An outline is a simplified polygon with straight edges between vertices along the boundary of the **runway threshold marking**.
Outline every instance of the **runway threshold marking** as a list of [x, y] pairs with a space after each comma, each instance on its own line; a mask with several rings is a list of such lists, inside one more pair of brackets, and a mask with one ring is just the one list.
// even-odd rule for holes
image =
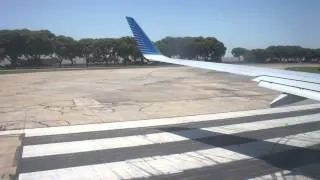
[[[312, 105], [248, 111], [193, 116], [124, 122], [47, 128], [29, 129], [24, 131], [26, 138], [31, 144], [26, 143], [23, 147], [22, 155], [18, 169], [20, 180], [35, 179], [127, 179], [143, 178], [178, 179], [187, 177], [197, 179], [210, 179], [214, 173], [223, 175], [226, 179], [237, 176], [249, 179], [257, 179], [277, 175], [281, 172], [289, 173], [297, 169], [320, 163], [320, 104]], [[320, 178], [301, 169], [299, 177], [315, 179]], [[211, 123], [232, 118], [233, 123]], [[253, 172], [244, 172], [246, 166], [250, 167], [255, 164]], [[97, 139], [89, 137], [96, 133], [101, 133]], [[290, 116], [299, 111], [304, 112], [299, 116]], [[252, 118], [249, 122], [237, 120], [244, 118]], [[69, 141], [67, 137], [72, 134], [75, 140]], [[206, 127], [198, 126], [197, 122], [202, 123]], [[113, 136], [117, 129], [120, 133]], [[267, 114], [274, 118], [267, 119]], [[81, 136], [84, 132], [88, 137]], [[281, 115], [274, 116], [277, 112]], [[54, 139], [53, 143], [50, 139]]]

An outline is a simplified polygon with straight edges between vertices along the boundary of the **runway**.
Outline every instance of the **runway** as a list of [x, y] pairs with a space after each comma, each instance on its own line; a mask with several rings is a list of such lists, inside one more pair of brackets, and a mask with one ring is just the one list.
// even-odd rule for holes
[[306, 179], [320, 179], [320, 104], [224, 113], [134, 121], [98, 124], [68, 126], [30, 129], [25, 129], [22, 144], [22, 151], [18, 166], [18, 176], [19, 180], [40, 179], [49, 180], [64, 179], [143, 179], [147, 178], [154, 179], [283, 179], [287, 178]]

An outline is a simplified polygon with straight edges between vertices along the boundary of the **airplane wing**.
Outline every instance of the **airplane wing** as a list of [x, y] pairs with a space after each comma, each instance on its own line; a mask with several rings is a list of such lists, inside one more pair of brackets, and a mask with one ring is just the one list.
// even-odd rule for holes
[[253, 81], [257, 82], [258, 86], [282, 92], [282, 94], [270, 103], [271, 107], [274, 107], [298, 102], [307, 99], [311, 99], [320, 101], [320, 74], [300, 72], [268, 68], [250, 66], [208, 62], [170, 58], [165, 56], [156, 48], [152, 42], [132, 17], [126, 17], [127, 20], [138, 46], [141, 52], [145, 58], [152, 61], [156, 61], [187, 66], [230, 73], [249, 76], [253, 77]]

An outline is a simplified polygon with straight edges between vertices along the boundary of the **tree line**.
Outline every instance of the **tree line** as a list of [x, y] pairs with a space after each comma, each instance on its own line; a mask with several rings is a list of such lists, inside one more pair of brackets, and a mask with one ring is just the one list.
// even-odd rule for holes
[[[10, 67], [25, 66], [41, 66], [43, 58], [45, 57], [55, 61], [60, 67], [63, 61], [69, 61], [71, 65], [75, 63], [75, 58], [83, 58], [87, 66], [90, 64], [103, 64], [107, 65], [118, 64], [146, 64], [148, 61], [144, 59], [137, 48], [135, 40], [131, 37], [111, 38], [86, 38], [78, 40], [74, 40], [73, 38], [61, 35], [57, 35], [47, 30], [36, 30], [21, 29], [19, 30], [0, 30], [0, 59], [6, 59], [10, 61]], [[181, 38], [173, 37], [167, 37], [159, 41], [155, 42], [161, 52], [168, 56], [176, 56], [188, 59], [195, 59], [209, 61], [221, 61], [221, 57], [224, 56], [226, 49], [223, 43], [212, 37], [185, 37]]]
[[[148, 64], [147, 60], [143, 58], [136, 45], [135, 39], [131, 37], [111, 38], [86, 38], [78, 40], [74, 40], [73, 38], [61, 35], [57, 35], [47, 30], [41, 30], [33, 31], [26, 29], [18, 30], [0, 30], [0, 61], [6, 59], [10, 61], [10, 67], [25, 66], [42, 66], [44, 57], [51, 59], [60, 67], [63, 61], [73, 65], [76, 58], [80, 58], [84, 59], [86, 65], [93, 64], [117, 65], [120, 64], [128, 65], [133, 64]], [[176, 57], [180, 58], [206, 61], [219, 62], [226, 52], [226, 48], [223, 43], [218, 40], [214, 37], [203, 37], [167, 37], [155, 42], [156, 45], [163, 54], [170, 57]], [[248, 62], [262, 63], [269, 62], [320, 62], [320, 49], [311, 49], [298, 46], [270, 46], [265, 49], [257, 49], [249, 50], [241, 47], [233, 48], [231, 52], [233, 56]]]
[[97, 39], [89, 38], [81, 39], [77, 41], [70, 37], [59, 35], [58, 36], [47, 30], [32, 31], [30, 30], [25, 29], [21, 30], [0, 30], [0, 60], [5, 58], [9, 60], [12, 67], [23, 66], [41, 66], [43, 57], [45, 56], [55, 60], [57, 64], [61, 65], [64, 60], [70, 61], [70, 64], [74, 64], [74, 59], [77, 57], [84, 57], [87, 67], [89, 63], [104, 63], [107, 65], [112, 64], [116, 64], [120, 62], [125, 63], [129, 62], [133, 63], [139, 59], [141, 60], [141, 55], [135, 45], [134, 39], [130, 37], [114, 38], [101, 38]]
[[174, 37], [167, 37], [157, 42], [156, 43], [157, 46], [163, 54], [170, 57], [175, 56], [185, 59], [203, 60], [206, 61], [220, 62], [222, 57], [224, 56], [226, 52], [226, 48], [222, 42], [213, 37], [206, 37], [206, 38], [199, 36], [201, 37], [184, 37], [180, 38]]
[[278, 62], [320, 62], [320, 49], [316, 49], [304, 48], [300, 46], [270, 46], [265, 49], [255, 49], [249, 50], [241, 47], [233, 48], [231, 52], [233, 56], [239, 58], [240, 61], [241, 57], [244, 61], [249, 62], [259, 63]]

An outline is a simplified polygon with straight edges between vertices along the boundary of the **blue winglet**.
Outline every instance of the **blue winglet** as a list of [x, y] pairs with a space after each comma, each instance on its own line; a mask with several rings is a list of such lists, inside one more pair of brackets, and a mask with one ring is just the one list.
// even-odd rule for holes
[[132, 17], [126, 17], [128, 23], [130, 27], [135, 39], [142, 54], [161, 54], [159, 50], [157, 49], [144, 32]]

